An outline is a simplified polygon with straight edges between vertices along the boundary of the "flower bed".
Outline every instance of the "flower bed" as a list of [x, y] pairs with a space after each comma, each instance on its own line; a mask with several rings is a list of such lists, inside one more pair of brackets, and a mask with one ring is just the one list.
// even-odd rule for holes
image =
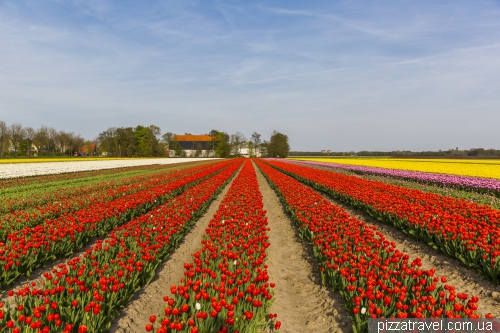
[[259, 190], [256, 175], [251, 163], [248, 159], [240, 173], [234, 181], [207, 229], [202, 241], [202, 248], [193, 255], [193, 262], [184, 264], [185, 276], [179, 285], [170, 287], [172, 297], [165, 296], [166, 307], [161, 320], [155, 316], [149, 317], [152, 324], [146, 325], [146, 331], [152, 331], [158, 325], [157, 332], [188, 332], [192, 333], [217, 332], [259, 332], [266, 327], [270, 331], [280, 328], [280, 323], [275, 321], [276, 315], [267, 313], [273, 297], [270, 289], [275, 285], [269, 282], [265, 263], [266, 249], [269, 245], [267, 232], [267, 219], [263, 209], [262, 196]]
[[[88, 172], [78, 172], [67, 174], [58, 175], [60, 179], [54, 179], [48, 176], [38, 176], [22, 178], [16, 178], [9, 181], [1, 181], [5, 186], [0, 188], [0, 214], [19, 209], [24, 209], [45, 204], [63, 197], [65, 198], [89, 191], [88, 189], [99, 184], [104, 187], [109, 187], [121, 180], [133, 179], [142, 176], [146, 177], [151, 174], [167, 172], [187, 166], [186, 164], [179, 164], [177, 165], [154, 165], [145, 167], [125, 168], [103, 170]], [[73, 177], [66, 178], [69, 174]]]
[[407, 179], [427, 183], [437, 184], [443, 186], [449, 186], [457, 188], [492, 193], [499, 197], [500, 197], [500, 179], [463, 176], [459, 175], [443, 174], [424, 172], [403, 170], [382, 168], [332, 163], [307, 161], [300, 161], [286, 160], [289, 162], [299, 164], [319, 165], [325, 167], [342, 169], [351, 171], [362, 174], [372, 174], [383, 175], [403, 179]]
[[355, 332], [367, 332], [367, 318], [388, 317], [404, 318], [409, 317], [446, 317], [450, 318], [471, 317], [478, 317], [476, 311], [479, 298], [457, 293], [453, 286], [440, 284], [446, 282], [444, 276], [440, 279], [434, 275], [434, 269], [426, 270], [420, 268], [422, 263], [420, 259], [409, 262], [409, 256], [396, 249], [395, 244], [386, 240], [380, 232], [351, 216], [342, 209], [330, 203], [319, 194], [292, 178], [259, 161], [258, 165], [264, 173], [270, 184], [276, 191], [285, 207], [299, 228], [299, 234], [310, 242], [324, 278], [342, 297], [350, 314]]
[[[146, 158], [142, 159], [138, 158], [132, 158], [130, 159], [126, 159], [91, 161], [81, 161], [55, 162], [25, 163], [2, 164], [0, 171], [0, 179], [23, 177], [42, 175], [68, 173], [94, 170], [111, 169], [129, 167], [157, 164], [172, 164], [197, 161], [201, 159], [193, 158]], [[202, 160], [212, 160], [207, 158], [206, 158]]]
[[270, 161], [270, 164], [327, 193], [351, 205], [362, 209], [380, 221], [391, 224], [412, 237], [446, 253], [460, 260], [469, 267], [474, 268], [496, 284], [500, 284], [500, 211], [491, 208], [460, 200], [377, 182], [289, 163]]
[[[28, 208], [15, 210], [11, 206], [9, 213], [0, 216], [0, 241], [5, 241], [8, 235], [20, 230], [42, 224], [45, 220], [54, 219], [65, 213], [73, 215], [78, 211], [87, 207], [90, 208], [100, 203], [110, 202], [124, 195], [131, 195], [137, 192], [146, 190], [149, 188], [168, 183], [177, 178], [183, 177], [187, 175], [184, 171], [164, 171], [150, 174], [137, 176], [126, 179], [118, 179], [113, 181], [97, 183], [93, 186], [76, 189], [61, 189], [60, 191], [52, 192], [44, 198], [37, 197], [33, 200], [23, 201]], [[47, 199], [51, 200], [48, 203], [39, 205], [29, 205], [35, 202]], [[15, 200], [16, 203], [21, 200]]]
[[155, 274], [155, 269], [176, 247], [184, 235], [201, 215], [242, 163], [233, 163], [218, 174], [213, 175], [187, 190], [177, 197], [170, 199], [150, 212], [136, 218], [124, 225], [113, 230], [108, 238], [103, 241], [98, 241], [81, 256], [73, 258], [66, 264], [59, 264], [58, 268], [44, 274], [44, 281], [42, 285], [29, 286], [16, 292], [16, 303], [12, 310], [4, 309], [3, 324], [0, 319], [0, 327], [10, 326], [14, 329], [21, 329], [25, 332], [37, 332], [41, 330], [72, 332], [97, 332], [107, 330], [111, 321], [119, 312], [119, 307], [125, 305], [138, 289], [148, 283]]
[[[110, 230], [134, 217], [142, 214], [164, 202], [168, 197], [176, 194], [183, 190], [186, 185], [197, 182], [234, 162], [225, 161], [204, 166], [185, 169], [171, 175], [176, 175], [172, 181], [141, 191], [128, 195], [122, 196], [112, 201], [96, 203], [91, 207], [72, 213], [65, 214], [53, 220], [45, 221], [43, 225], [39, 225], [32, 228], [26, 228], [10, 235], [5, 243], [0, 243], [0, 266], [4, 268], [0, 273], [0, 288], [5, 288], [22, 274], [30, 274], [34, 269], [55, 258], [67, 257], [86, 244], [94, 237], [106, 235]], [[185, 177], [179, 177], [184, 173]]]

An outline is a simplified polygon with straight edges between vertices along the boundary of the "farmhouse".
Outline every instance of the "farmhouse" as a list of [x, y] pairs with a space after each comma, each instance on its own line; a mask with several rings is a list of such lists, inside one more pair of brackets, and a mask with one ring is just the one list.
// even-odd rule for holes
[[97, 147], [96, 143], [87, 143], [80, 147], [80, 151], [78, 152], [74, 152], [74, 156], [87, 156], [96, 155], [98, 154]]
[[181, 135], [175, 134], [173, 138], [173, 143], [169, 149], [169, 156], [176, 156], [175, 147], [176, 142], [185, 152], [186, 157], [212, 157], [216, 155], [212, 148], [212, 137], [209, 135], [190, 135], [192, 134]]

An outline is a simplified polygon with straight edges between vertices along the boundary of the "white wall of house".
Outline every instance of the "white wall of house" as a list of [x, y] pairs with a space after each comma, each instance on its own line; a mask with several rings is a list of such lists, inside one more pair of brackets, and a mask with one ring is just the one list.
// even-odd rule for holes
[[[211, 150], [202, 150], [202, 152], [200, 158], [204, 157], [215, 157], [215, 151]], [[196, 154], [196, 150], [185, 150], [186, 154], [186, 157], [194, 157]], [[175, 150], [170, 150], [169, 153], [169, 157], [175, 157]], [[208, 153], [208, 156], [207, 155]]]
[[[240, 149], [240, 154], [244, 157], [250, 157], [249, 150], [248, 146]], [[254, 156], [259, 157], [260, 157], [260, 152], [257, 150], [256, 152], [254, 148], [253, 154]]]

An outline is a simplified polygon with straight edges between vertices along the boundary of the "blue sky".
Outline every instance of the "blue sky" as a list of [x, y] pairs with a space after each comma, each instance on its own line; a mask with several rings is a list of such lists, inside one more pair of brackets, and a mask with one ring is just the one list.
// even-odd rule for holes
[[215, 128], [231, 133], [240, 131], [248, 137], [256, 130], [267, 140], [274, 129], [288, 135], [292, 150], [429, 150], [479, 147], [500, 149], [500, 1], [391, 0], [377, 1], [198, 1], [54, 0], [50, 1], [0, 0], [0, 120], [35, 127], [44, 125], [78, 133], [90, 139], [111, 126], [159, 125], [163, 132], [185, 133], [206, 133]]

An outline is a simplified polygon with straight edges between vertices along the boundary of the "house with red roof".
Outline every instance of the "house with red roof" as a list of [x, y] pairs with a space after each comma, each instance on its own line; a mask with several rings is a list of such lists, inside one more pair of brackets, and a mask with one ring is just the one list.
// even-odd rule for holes
[[169, 146], [169, 156], [174, 157], [176, 153], [175, 146], [177, 143], [185, 153], [187, 157], [214, 157], [215, 153], [213, 149], [213, 143], [211, 135], [198, 135], [186, 134], [184, 135], [174, 134], [172, 143], [170, 148]]

